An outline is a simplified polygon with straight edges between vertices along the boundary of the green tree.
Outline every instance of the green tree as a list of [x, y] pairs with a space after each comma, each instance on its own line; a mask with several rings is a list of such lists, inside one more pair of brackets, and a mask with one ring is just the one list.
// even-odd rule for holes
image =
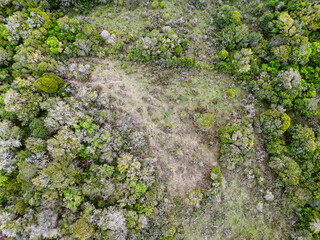
[[81, 239], [79, 240], [84, 240], [88, 239], [93, 235], [94, 231], [94, 227], [90, 224], [83, 218], [79, 218], [75, 223], [72, 229], [72, 231], [75, 237]]
[[49, 93], [54, 93], [58, 91], [63, 85], [63, 80], [59, 77], [57, 76], [53, 73], [46, 73], [44, 74], [43, 74], [41, 78], [40, 78], [36, 81], [37, 87], [40, 90]]

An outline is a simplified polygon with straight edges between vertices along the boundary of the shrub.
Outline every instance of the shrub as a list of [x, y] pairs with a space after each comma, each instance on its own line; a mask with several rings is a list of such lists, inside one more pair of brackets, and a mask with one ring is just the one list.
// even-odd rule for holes
[[47, 73], [43, 74], [41, 78], [40, 78], [36, 81], [37, 87], [40, 90], [49, 93], [54, 93], [58, 91], [62, 86], [63, 84], [63, 80], [59, 77], [57, 76], [53, 73]]
[[159, 2], [156, 0], [154, 0], [152, 3], [152, 8], [154, 9], [158, 7], [159, 6]]
[[229, 54], [227, 50], [223, 49], [219, 52], [219, 58], [220, 60], [224, 60], [228, 58]]
[[202, 115], [201, 116], [199, 119], [198, 125], [200, 129], [205, 130], [209, 130], [213, 127], [214, 123], [214, 119], [213, 115], [209, 113], [206, 113]]
[[235, 89], [231, 88], [232, 89], [227, 90], [227, 96], [230, 98], [234, 98], [236, 94], [236, 93]]
[[161, 1], [160, 3], [160, 7], [163, 8], [165, 7], [165, 1]]
[[233, 122], [229, 122], [225, 127], [219, 129], [218, 133], [220, 140], [221, 150], [221, 154], [220, 161], [222, 166], [226, 167], [230, 170], [234, 169], [242, 164], [246, 156], [252, 148], [254, 143], [254, 139], [253, 130], [251, 124], [246, 122], [238, 123]]
[[200, 205], [200, 203], [202, 199], [203, 195], [200, 190], [189, 190], [187, 193], [187, 198], [185, 199], [185, 203], [188, 205], [199, 207]]

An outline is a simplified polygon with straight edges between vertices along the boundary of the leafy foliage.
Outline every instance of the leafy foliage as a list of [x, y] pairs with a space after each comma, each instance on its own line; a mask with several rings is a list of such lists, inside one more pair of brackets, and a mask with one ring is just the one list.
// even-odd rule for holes
[[38, 89], [48, 93], [54, 93], [58, 91], [61, 86], [62, 88], [63, 82], [63, 80], [59, 77], [52, 73], [46, 73], [42, 75], [42, 77], [37, 80], [37, 87]]

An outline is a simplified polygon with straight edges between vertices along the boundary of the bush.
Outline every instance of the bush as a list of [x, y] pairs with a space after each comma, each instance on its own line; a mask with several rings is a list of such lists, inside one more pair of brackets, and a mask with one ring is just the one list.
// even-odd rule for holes
[[203, 197], [203, 195], [200, 190], [189, 190], [187, 193], [187, 199], [186, 197], [185, 202], [187, 205], [199, 207], [200, 205], [200, 203]]
[[241, 165], [245, 159], [246, 155], [250, 152], [254, 144], [254, 138], [253, 131], [252, 127], [250, 123], [244, 121], [244, 122], [240, 123], [230, 122], [224, 127], [219, 129], [218, 133], [220, 140], [221, 150], [221, 154], [220, 161], [222, 166], [227, 167], [230, 171]]
[[202, 115], [201, 116], [199, 119], [198, 125], [200, 129], [205, 130], [209, 130], [213, 127], [214, 123], [214, 119], [213, 115], [209, 113], [206, 113]]
[[231, 88], [232, 89], [227, 90], [227, 96], [230, 98], [234, 98], [236, 94], [236, 93], [235, 89]]
[[152, 3], [152, 8], [155, 9], [159, 6], [159, 2], [156, 0], [154, 0]]
[[220, 60], [224, 60], [228, 58], [229, 54], [227, 50], [223, 49], [219, 52], [219, 58]]
[[37, 87], [40, 90], [49, 93], [54, 93], [58, 91], [62, 86], [63, 84], [63, 80], [59, 77], [57, 76], [53, 73], [47, 73], [43, 74], [41, 78], [40, 78], [36, 81]]

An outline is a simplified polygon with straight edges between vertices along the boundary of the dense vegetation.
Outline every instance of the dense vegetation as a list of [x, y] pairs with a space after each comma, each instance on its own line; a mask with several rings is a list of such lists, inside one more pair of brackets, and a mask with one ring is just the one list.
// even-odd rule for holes
[[[285, 206], [282, 213], [295, 219], [289, 236], [285, 230], [282, 237], [288, 239], [320, 239], [320, 123], [319, 119], [320, 57], [320, 4], [312, 0], [239, 1], [191, 0], [187, 1], [101, 0], [2, 0], [0, 6], [0, 237], [11, 239], [196, 239], [186, 234], [186, 222], [205, 211], [210, 204], [220, 203], [226, 183], [224, 176], [230, 171], [245, 176], [260, 176], [257, 185], [262, 188], [265, 179], [255, 163], [261, 157], [263, 167], [272, 180], [271, 184], [279, 199], [275, 199], [269, 189], [263, 199], [278, 206]], [[238, 96], [237, 87], [248, 94], [252, 100], [253, 115], [244, 113], [240, 116], [232, 115], [231, 121], [220, 121], [208, 107], [178, 116], [182, 122], [188, 122], [209, 146], [219, 140], [219, 166], [210, 163], [204, 187], [196, 187], [185, 192], [185, 196], [173, 196], [164, 175], [159, 174], [158, 157], [153, 154], [152, 136], [116, 103], [114, 98], [96, 86], [90, 86], [90, 75], [95, 69], [94, 60], [113, 59], [120, 61], [128, 76], [136, 71], [131, 66], [146, 66], [158, 74], [160, 80], [152, 84], [168, 85], [169, 72], [178, 72], [184, 78], [189, 72], [197, 74], [204, 70], [207, 76], [212, 73], [228, 76], [233, 85], [224, 92], [224, 101], [242, 101]], [[124, 9], [134, 12], [139, 10], [140, 22], [136, 22], [136, 28], [127, 32], [98, 25], [99, 11], [88, 17], [94, 9], [101, 8], [116, 13]], [[190, 15], [204, 16], [200, 30], [195, 28], [198, 21], [172, 20], [170, 14], [175, 5]], [[174, 121], [160, 130], [168, 135], [174, 130]], [[221, 239], [212, 232], [202, 239]], [[259, 156], [258, 147], [260, 143], [267, 156]], [[258, 239], [243, 230], [244, 239]], [[168, 111], [163, 113], [165, 121], [175, 113]], [[262, 213], [262, 202], [256, 208]], [[276, 239], [262, 235], [260, 239]], [[232, 236], [225, 230], [225, 238]]]

